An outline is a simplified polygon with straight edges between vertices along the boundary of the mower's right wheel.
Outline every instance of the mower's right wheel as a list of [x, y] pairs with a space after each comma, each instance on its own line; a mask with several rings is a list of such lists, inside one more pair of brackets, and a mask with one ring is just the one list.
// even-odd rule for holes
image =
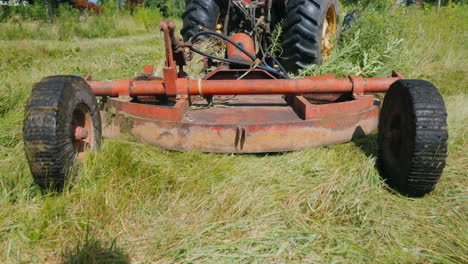
[[[181, 29], [181, 33], [185, 41], [189, 41], [192, 37], [200, 31], [200, 26], [214, 31], [220, 14], [220, 5], [218, 4], [218, 0], [192, 0], [187, 3], [186, 10], [182, 16], [183, 20], [183, 28]], [[203, 39], [203, 37], [200, 38]]]
[[43, 189], [61, 190], [66, 182], [76, 171], [77, 166], [83, 159], [87, 152], [96, 150], [99, 144], [101, 136], [101, 120], [97, 101], [85, 79], [75, 76], [50, 76], [43, 79], [35, 85], [26, 107], [23, 128], [23, 138], [26, 155], [32, 175], [36, 183]]
[[382, 176], [390, 186], [404, 195], [415, 197], [421, 197], [433, 190], [438, 182], [445, 166], [448, 136], [446, 119], [447, 115], [443, 99], [438, 90], [432, 83], [420, 80], [399, 80], [391, 86], [385, 97], [380, 115], [378, 140], [379, 146], [378, 163]]
[[317, 64], [325, 60], [330, 56], [333, 49], [333, 42], [337, 35], [339, 18], [339, 9], [338, 0], [288, 0], [286, 16], [283, 21], [282, 32], [282, 44], [283, 54], [280, 55], [280, 61], [287, 71], [295, 73], [310, 64]]

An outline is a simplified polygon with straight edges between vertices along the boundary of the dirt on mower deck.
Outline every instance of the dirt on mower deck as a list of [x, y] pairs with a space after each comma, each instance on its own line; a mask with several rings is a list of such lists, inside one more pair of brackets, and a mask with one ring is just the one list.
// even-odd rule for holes
[[[290, 105], [282, 95], [267, 95], [245, 96], [214, 96], [213, 105], [208, 107], [205, 100], [199, 97], [192, 99], [192, 106], [186, 109], [180, 121], [165, 120], [129, 113], [133, 103], [110, 100], [111, 105], [118, 111], [125, 108], [126, 114], [119, 114], [110, 118], [103, 114], [104, 124], [104, 136], [111, 137], [119, 136], [121, 132], [129, 132], [144, 142], [167, 149], [176, 150], [190, 150], [195, 149], [207, 152], [236, 153], [257, 153], [290, 151], [346, 142], [355, 138], [363, 136], [376, 130], [377, 126], [378, 107], [374, 103], [374, 98], [370, 96], [363, 96], [355, 100], [338, 103], [319, 105], [309, 105], [314, 111], [308, 111], [306, 106]], [[145, 105], [149, 108], [158, 106]], [[343, 113], [342, 108], [349, 110]], [[306, 118], [306, 112], [310, 112]]]

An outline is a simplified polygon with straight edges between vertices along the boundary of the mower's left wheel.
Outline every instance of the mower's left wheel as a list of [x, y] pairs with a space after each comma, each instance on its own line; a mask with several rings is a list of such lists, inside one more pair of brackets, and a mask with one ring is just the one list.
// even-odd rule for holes
[[26, 107], [23, 128], [24, 147], [31, 172], [36, 183], [43, 189], [61, 190], [68, 178], [75, 174], [77, 166], [87, 153], [97, 149], [101, 136], [101, 120], [97, 101], [85, 79], [75, 76], [51, 76], [43, 79], [35, 85]]
[[446, 119], [447, 115], [443, 99], [438, 90], [432, 83], [420, 80], [399, 80], [392, 85], [386, 95], [380, 115], [378, 140], [379, 144], [378, 165], [383, 177], [390, 186], [405, 195], [413, 197], [421, 197], [433, 190], [438, 182], [445, 166], [448, 136]]

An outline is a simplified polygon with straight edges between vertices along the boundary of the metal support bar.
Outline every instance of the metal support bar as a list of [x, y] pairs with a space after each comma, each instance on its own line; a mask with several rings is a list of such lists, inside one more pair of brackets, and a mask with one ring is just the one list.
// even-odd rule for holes
[[96, 96], [118, 96], [122, 95], [137, 96], [141, 96], [164, 95], [173, 96], [177, 94], [196, 95], [221, 95], [276, 94], [294, 94], [298, 95], [302, 94], [325, 93], [355, 93], [359, 95], [369, 93], [385, 93], [393, 83], [402, 78], [398, 77], [378, 78], [359, 78], [357, 82], [355, 77], [349, 79], [321, 78], [280, 79], [278, 80], [190, 80], [186, 78], [179, 78], [168, 74], [172, 80], [159, 80], [141, 81], [128, 79], [113, 81], [87, 81]]

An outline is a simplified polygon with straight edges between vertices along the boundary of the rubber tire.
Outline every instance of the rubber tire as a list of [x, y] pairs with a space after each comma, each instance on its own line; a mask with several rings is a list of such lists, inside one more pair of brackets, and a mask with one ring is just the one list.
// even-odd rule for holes
[[327, 10], [333, 5], [337, 19], [337, 26], [339, 19], [339, 11], [338, 0], [289, 0], [287, 7], [287, 12], [283, 21], [282, 32], [282, 45], [283, 53], [280, 57], [280, 62], [288, 72], [296, 73], [300, 70], [311, 64], [318, 64], [322, 62], [322, 53], [321, 49], [323, 24], [325, 19]]
[[99, 145], [101, 137], [101, 119], [97, 101], [86, 81], [80, 77], [74, 76], [50, 76], [43, 79], [33, 87], [32, 93], [27, 103], [23, 128], [24, 147], [31, 172], [35, 182], [43, 189], [61, 190], [68, 179], [76, 173], [76, 169], [79, 164], [72, 146], [72, 123], [73, 113], [77, 105], [81, 104], [89, 110], [93, 123], [94, 141], [94, 151]]
[[412, 197], [420, 197], [434, 190], [444, 169], [447, 155], [448, 134], [447, 129], [447, 115], [445, 105], [437, 87], [428, 81], [418, 80], [399, 80], [391, 86], [385, 97], [380, 116], [378, 142], [379, 147], [378, 160], [378, 165], [383, 177], [390, 186], [404, 195]]
[[[181, 33], [185, 41], [189, 41], [192, 37], [200, 31], [199, 28], [200, 25], [211, 30], [215, 30], [217, 21], [220, 13], [220, 6], [218, 0], [192, 0], [187, 4], [186, 11], [182, 14], [183, 22], [183, 27]], [[203, 37], [199, 38], [203, 40]]]

